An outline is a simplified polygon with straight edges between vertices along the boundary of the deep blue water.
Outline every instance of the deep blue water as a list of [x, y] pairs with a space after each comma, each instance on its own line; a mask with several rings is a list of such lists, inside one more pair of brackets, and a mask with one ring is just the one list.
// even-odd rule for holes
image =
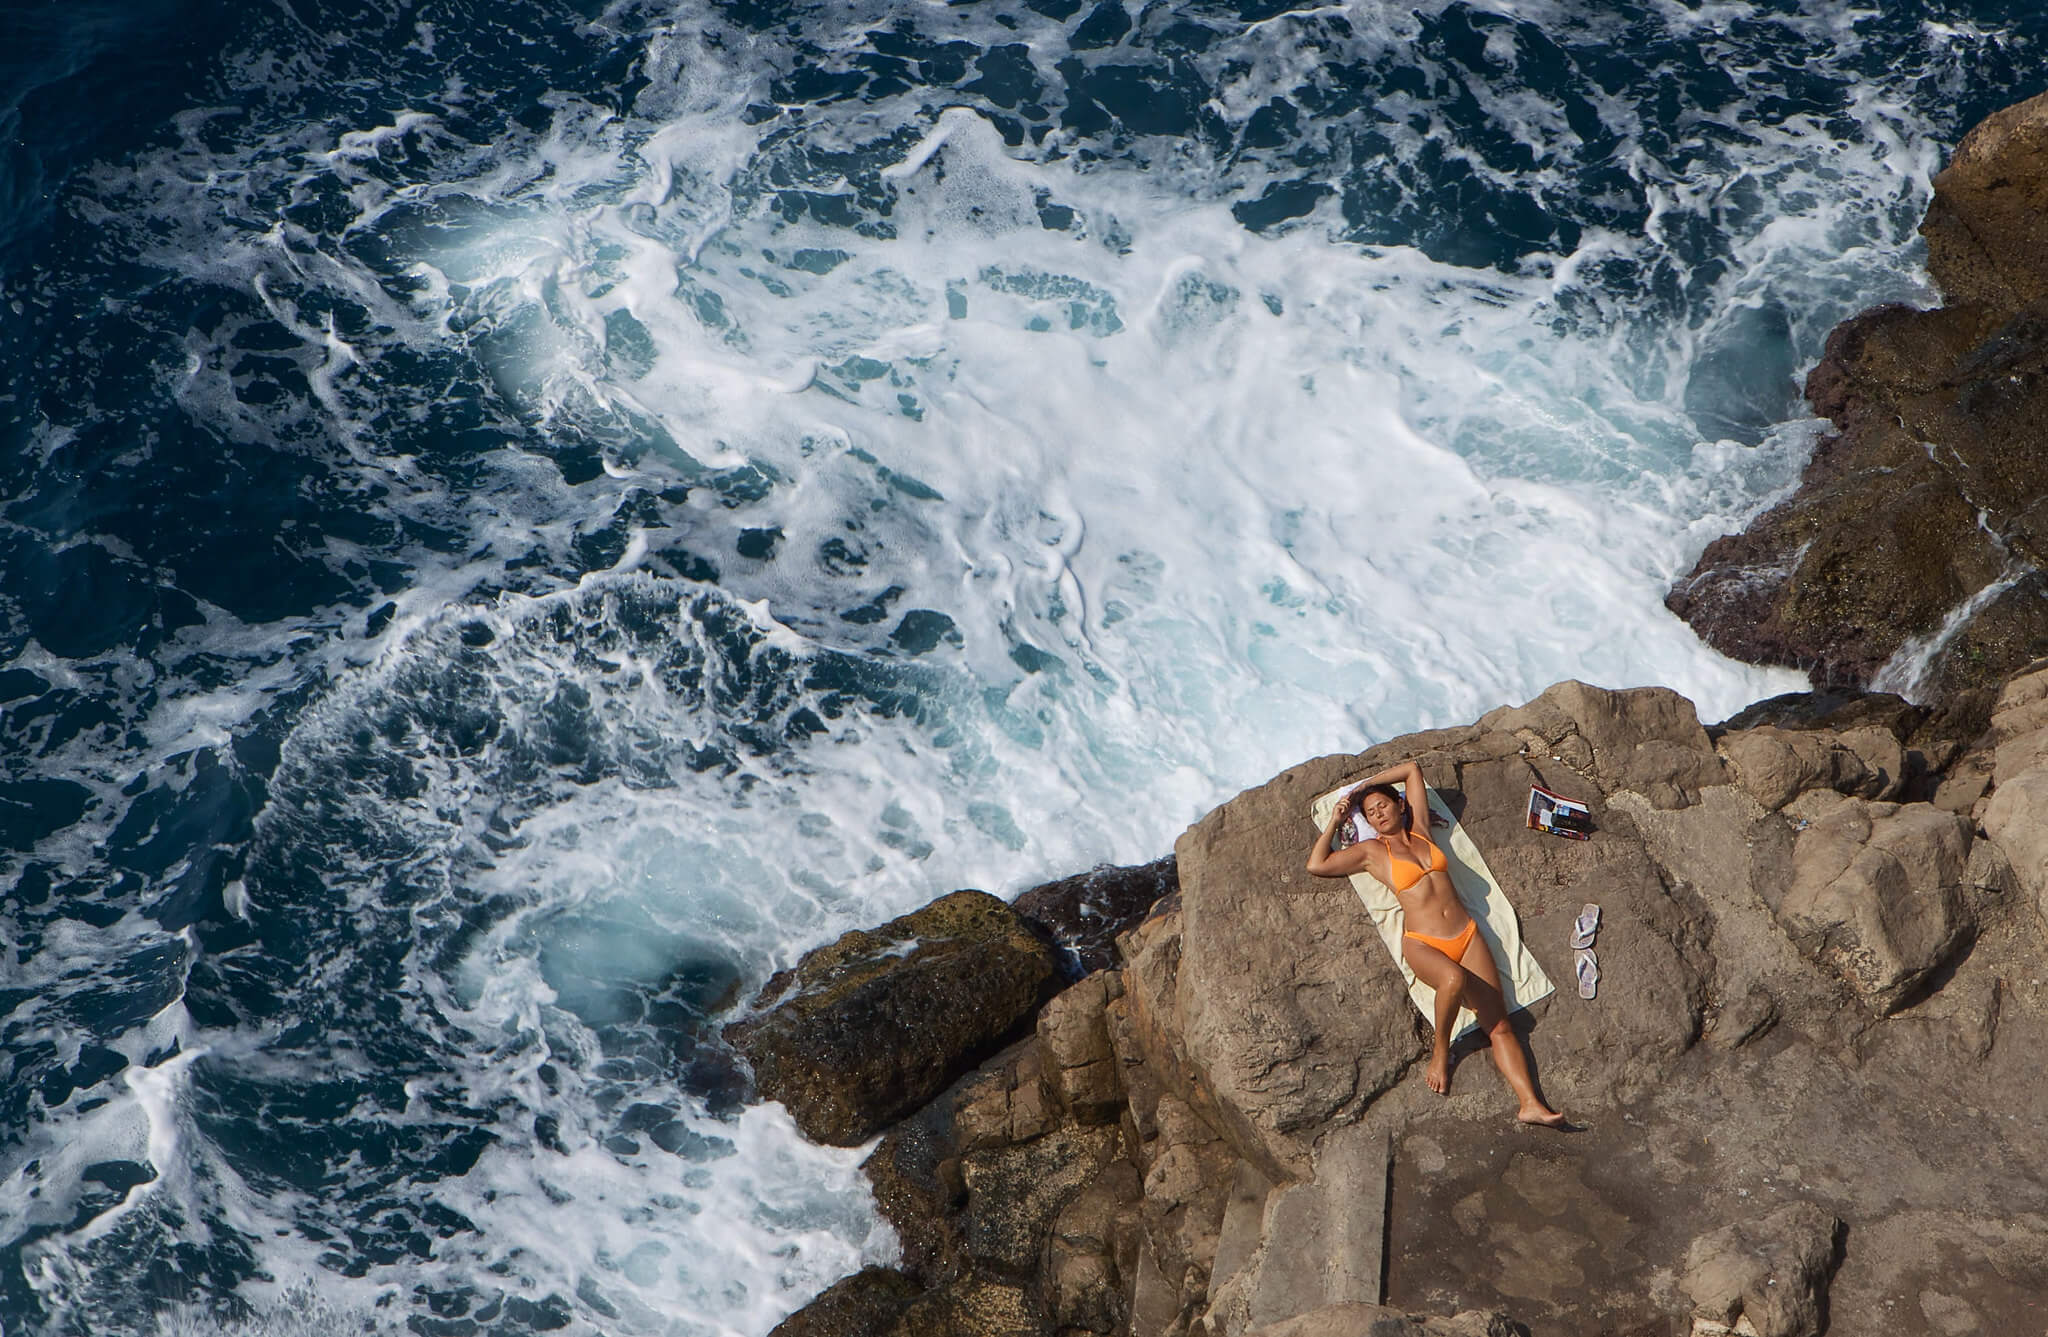
[[[2048, 17], [2022, 3], [1432, 3], [1415, 7], [983, 0], [952, 4], [12, 2], [0, 26], [0, 888], [0, 1324], [7, 1333], [143, 1330], [160, 1311], [287, 1330], [293, 1305], [423, 1332], [759, 1332], [838, 1273], [889, 1250], [848, 1169], [753, 1111], [715, 1019], [795, 951], [969, 881], [1011, 891], [1097, 860], [1150, 858], [1196, 811], [1304, 753], [1459, 717], [1563, 675], [1667, 674], [1733, 698], [1764, 685], [1663, 623], [1660, 579], [1797, 470], [1798, 376], [1835, 320], [1878, 299], [1930, 300], [1912, 238], [1932, 168], [1976, 118], [2048, 86]], [[1299, 451], [1428, 483], [1417, 557], [1344, 550], [1353, 522], [1289, 469]], [[1591, 581], [1599, 637], [1537, 607], [1538, 566], [1574, 544], [1573, 496], [1622, 525]], [[1442, 594], [1441, 633], [1411, 644], [1410, 585]]]

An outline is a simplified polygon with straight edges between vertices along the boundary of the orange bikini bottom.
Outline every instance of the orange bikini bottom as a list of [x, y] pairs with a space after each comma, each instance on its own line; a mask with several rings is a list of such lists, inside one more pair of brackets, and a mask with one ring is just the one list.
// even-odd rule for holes
[[1476, 932], [1476, 919], [1469, 919], [1466, 928], [1456, 935], [1448, 938], [1438, 937], [1411, 931], [1404, 931], [1404, 936], [1416, 939], [1442, 952], [1454, 962], [1461, 962]]

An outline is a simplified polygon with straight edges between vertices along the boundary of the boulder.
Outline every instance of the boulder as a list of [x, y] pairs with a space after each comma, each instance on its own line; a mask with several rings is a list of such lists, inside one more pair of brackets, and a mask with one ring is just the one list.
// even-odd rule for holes
[[2038, 668], [2015, 677], [2005, 684], [1992, 707], [1988, 727], [1978, 745], [1991, 751], [1993, 780], [2004, 785], [2026, 771], [2048, 763], [2048, 668]]
[[1776, 811], [1799, 794], [1813, 788], [1827, 788], [1865, 798], [1891, 798], [1899, 793], [1905, 765], [1904, 749], [1896, 736], [1887, 729], [1863, 727], [1840, 733], [1822, 729], [1786, 730], [1771, 725], [1726, 733], [1717, 744], [1740, 784], [1767, 809]]
[[1642, 793], [1658, 807], [1684, 806], [1702, 786], [1726, 782], [1722, 764], [1690, 700], [1660, 686], [1611, 691], [1573, 680], [1555, 684], [1525, 706], [1498, 709], [1481, 718], [1479, 728], [1517, 736], [1533, 756], [1559, 760], [1610, 793], [1624, 789]]
[[[1423, 1055], [1427, 1023], [1409, 1001], [1401, 976], [1348, 885], [1310, 879], [1301, 867], [1314, 832], [1305, 814], [1314, 796], [1407, 755], [1418, 759], [1489, 862], [1522, 918], [1524, 940], [1551, 980], [1569, 989], [1574, 975], [1566, 925], [1586, 900], [1603, 903], [1609, 915], [1598, 946], [1604, 974], [1599, 1007], [1544, 1008], [1547, 1071], [1566, 1089], [1607, 1098], [1651, 1088], [1700, 1035], [1706, 1002], [1701, 908], [1666, 882], [1626, 815], [1613, 810], [1601, 794], [1632, 795], [1658, 812], [1683, 808], [1730, 777], [1689, 701], [1661, 689], [1614, 691], [1564, 682], [1525, 706], [1493, 712], [1475, 727], [1404, 738], [1357, 757], [1328, 757], [1298, 766], [1208, 814], [1179, 840], [1182, 934], [1175, 989], [1187, 1067], [1217, 1106], [1212, 1118], [1236, 1151], [1276, 1184], [1308, 1177], [1313, 1131], [1354, 1121]], [[1527, 829], [1524, 816], [1532, 783], [1590, 802], [1598, 835], [1573, 842]]]
[[1047, 1002], [1039, 1017], [1036, 1030], [1046, 1062], [1048, 1080], [1059, 1103], [1081, 1123], [1115, 1122], [1125, 1108], [1119, 1065], [1109, 1034], [1107, 1011], [1110, 1002], [1123, 996], [1122, 979], [1117, 972], [1099, 971]]
[[2044, 919], [2048, 919], [2048, 822], [2042, 819], [2048, 812], [2048, 766], [2033, 768], [1999, 786], [1983, 810], [1984, 833], [2005, 857], [2021, 889], [2032, 898]]
[[1927, 241], [1929, 267], [1949, 303], [1978, 303], [2000, 310], [2010, 310], [2048, 296], [2048, 93], [1993, 113], [1964, 136], [1935, 182], [1935, 193], [1920, 231]]
[[1134, 1167], [1124, 1159], [1111, 1163], [1057, 1215], [1048, 1240], [1044, 1274], [1050, 1314], [1059, 1329], [1102, 1334], [1123, 1334], [1129, 1321], [1129, 1296], [1135, 1275], [1141, 1230], [1138, 1212], [1143, 1190]]
[[752, 1065], [760, 1095], [786, 1105], [799, 1128], [812, 1140], [845, 1147], [859, 1144], [920, 1107], [1014, 1035], [1058, 985], [1059, 969], [1053, 950], [997, 897], [961, 890], [872, 931], [853, 931], [771, 978], [754, 1003], [755, 1015], [725, 1027], [724, 1036]]
[[1793, 1203], [1754, 1221], [1739, 1222], [1698, 1238], [1688, 1252], [1682, 1287], [1693, 1303], [1695, 1316], [1728, 1329], [1753, 1332], [1754, 1337], [1818, 1337], [1825, 1327], [1827, 1283], [1835, 1268], [1842, 1222], [1812, 1203]]
[[1901, 805], [1841, 799], [1800, 833], [1794, 850], [1792, 877], [1776, 910], [1794, 944], [1845, 982], [1880, 1016], [1899, 1009], [1929, 974], [1947, 962], [1971, 932], [1965, 889], [1969, 884], [1971, 829], [1967, 820], [1925, 804]]

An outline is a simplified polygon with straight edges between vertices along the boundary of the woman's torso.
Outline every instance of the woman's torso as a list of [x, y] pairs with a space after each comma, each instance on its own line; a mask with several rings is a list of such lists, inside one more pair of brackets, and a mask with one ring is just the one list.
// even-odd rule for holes
[[[1458, 898], [1445, 865], [1447, 861], [1440, 848], [1426, 838], [1411, 832], [1398, 835], [1392, 840], [1384, 836], [1377, 838], [1389, 860], [1387, 883], [1394, 888], [1404, 911], [1405, 926], [1409, 931], [1447, 937], [1461, 932], [1470, 916]], [[1413, 881], [1404, 887], [1396, 885], [1412, 877]]]

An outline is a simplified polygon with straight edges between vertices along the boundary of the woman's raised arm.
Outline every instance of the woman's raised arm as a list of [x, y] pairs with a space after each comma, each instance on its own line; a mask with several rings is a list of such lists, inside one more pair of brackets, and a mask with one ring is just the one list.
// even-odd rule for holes
[[1378, 784], [1401, 783], [1408, 810], [1410, 830], [1427, 837], [1431, 819], [1425, 782], [1418, 763], [1411, 759], [1396, 764], [1362, 781], [1360, 787]]

